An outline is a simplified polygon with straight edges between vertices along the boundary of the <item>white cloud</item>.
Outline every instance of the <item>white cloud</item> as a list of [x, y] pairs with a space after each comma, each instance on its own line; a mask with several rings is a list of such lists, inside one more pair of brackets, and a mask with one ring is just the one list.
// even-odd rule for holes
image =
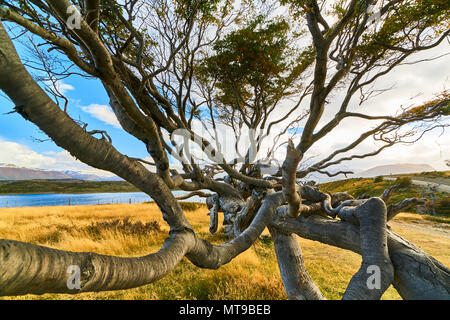
[[111, 173], [93, 168], [72, 157], [67, 151], [56, 152], [52, 151], [45, 151], [40, 153], [33, 150], [27, 146], [18, 143], [5, 140], [0, 137], [0, 163], [9, 164], [13, 164], [20, 167], [61, 171], [70, 170], [88, 174], [95, 174], [99, 176], [107, 177], [114, 176]]
[[72, 85], [65, 83], [61, 80], [56, 82], [56, 87], [60, 93], [64, 95], [67, 91], [71, 90], [75, 90], [75, 89]]
[[26, 146], [13, 142], [7, 141], [0, 139], [0, 163], [9, 163], [14, 164], [18, 166], [22, 166], [26, 167], [33, 168], [39, 167], [45, 165], [50, 165], [54, 163], [52, 158], [42, 154], [35, 152]]
[[105, 123], [113, 126], [117, 128], [121, 128], [120, 124], [112, 110], [111, 110], [109, 106], [96, 104], [91, 104], [88, 106], [82, 106], [81, 109], [95, 118]]
[[[395, 84], [394, 88], [368, 101], [360, 106], [357, 96], [350, 104], [349, 111], [364, 113], [370, 115], [394, 115], [400, 111], [402, 107], [420, 104], [431, 99], [437, 94], [449, 88], [450, 84], [448, 73], [446, 66], [450, 63], [450, 54], [434, 61], [400, 66], [377, 82], [374, 89], [388, 88]], [[450, 137], [448, 129], [442, 134], [440, 128], [428, 133], [419, 141], [411, 145], [399, 144], [384, 150], [376, 156], [344, 162], [339, 166], [331, 167], [329, 171], [337, 171], [337, 169], [347, 169], [357, 172], [376, 166], [401, 163], [428, 164], [437, 170], [448, 170], [444, 160], [450, 158]], [[315, 144], [312, 149], [308, 151], [307, 157], [316, 156], [317, 160], [324, 158], [332, 152], [347, 145], [354, 140], [361, 134], [374, 126], [377, 122], [353, 118], [345, 120], [329, 134]], [[331, 120], [338, 110], [343, 99], [343, 92], [337, 92], [330, 98], [318, 127], [320, 128]], [[437, 48], [414, 56], [408, 61], [415, 61], [427, 58], [439, 56], [448, 52], [450, 45], [445, 44]], [[356, 148], [346, 155], [353, 154], [362, 154], [376, 150], [381, 145], [375, 143], [373, 139], [369, 138]], [[449, 119], [445, 123], [450, 124]]]
[[44, 82], [47, 86], [52, 87], [56, 87], [57, 91], [63, 95], [64, 95], [68, 92], [67, 91], [75, 90], [75, 87], [62, 81], [63, 80], [57, 80], [54, 84], [50, 81], [46, 81]]

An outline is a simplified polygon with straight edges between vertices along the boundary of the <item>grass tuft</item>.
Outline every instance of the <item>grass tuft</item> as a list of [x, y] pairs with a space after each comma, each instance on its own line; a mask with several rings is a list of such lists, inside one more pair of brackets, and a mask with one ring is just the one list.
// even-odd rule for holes
[[155, 232], [161, 232], [160, 224], [156, 221], [152, 221], [145, 223], [140, 221], [132, 222], [128, 217], [124, 217], [126, 218], [111, 220], [113, 221], [94, 222], [86, 227], [86, 232], [95, 237], [101, 237], [102, 233], [109, 231], [111, 232], [122, 233], [125, 235], [148, 235]]
[[183, 211], [195, 211], [205, 206], [203, 205], [205, 204], [193, 202], [186, 202], [180, 201], [179, 204]]

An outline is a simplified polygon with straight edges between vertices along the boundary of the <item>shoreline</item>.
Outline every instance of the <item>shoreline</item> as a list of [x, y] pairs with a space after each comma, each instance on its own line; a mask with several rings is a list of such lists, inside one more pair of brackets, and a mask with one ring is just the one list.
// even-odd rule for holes
[[113, 193], [111, 194], [118, 193], [136, 193], [140, 192], [145, 193], [141, 191], [107, 191], [105, 192], [72, 192], [68, 193], [62, 192], [35, 192], [15, 193], [0, 193], [0, 196], [9, 196], [18, 195], [16, 196], [25, 195], [35, 195], [54, 194], [90, 194], [109, 193]]

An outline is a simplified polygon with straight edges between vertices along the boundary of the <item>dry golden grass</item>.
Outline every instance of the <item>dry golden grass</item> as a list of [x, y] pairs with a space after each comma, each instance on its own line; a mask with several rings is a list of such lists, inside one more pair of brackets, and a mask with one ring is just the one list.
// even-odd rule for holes
[[[123, 204], [113, 205], [30, 208], [16, 208], [0, 209], [0, 232], [1, 238], [23, 241], [71, 251], [89, 251], [105, 254], [125, 256], [140, 256], [157, 251], [167, 236], [168, 227], [163, 220], [160, 211], [154, 203], [148, 204]], [[5, 297], [5, 299], [286, 299], [279, 273], [274, 251], [270, 238], [259, 240], [248, 250], [226, 265], [217, 270], [205, 270], [197, 268], [185, 259], [166, 277], [155, 283], [133, 289], [74, 295], [59, 294], [31, 295], [16, 297]], [[299, 239], [303, 252], [306, 265], [312, 277], [328, 299], [339, 299], [344, 292], [349, 280], [358, 269], [362, 258], [355, 253], [304, 239]], [[448, 266], [450, 262], [450, 239], [421, 230], [407, 228], [407, 219], [420, 219], [418, 215], [402, 214], [396, 219], [400, 223], [392, 224], [392, 228], [401, 235], [412, 241]], [[126, 218], [133, 222], [147, 223], [155, 220], [161, 225], [161, 232], [154, 231], [147, 234], [126, 234], [116, 229], [104, 228], [94, 235], [88, 225], [103, 222]], [[209, 233], [209, 218], [206, 214], [208, 210], [204, 207], [193, 211], [187, 211], [186, 214], [198, 235], [214, 243], [221, 243], [225, 241], [220, 232], [212, 237]], [[397, 292], [392, 287], [384, 294], [383, 299], [399, 299]]]

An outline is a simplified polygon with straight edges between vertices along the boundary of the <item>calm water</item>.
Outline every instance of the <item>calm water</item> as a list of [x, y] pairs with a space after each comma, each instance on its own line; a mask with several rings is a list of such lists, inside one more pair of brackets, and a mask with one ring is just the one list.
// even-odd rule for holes
[[[151, 197], [141, 192], [126, 192], [124, 193], [98, 193], [76, 194], [31, 194], [9, 195], [0, 195], [0, 208], [9, 207], [51, 206], [62, 205], [92, 205], [103, 204], [126, 203], [141, 203], [151, 201]], [[196, 196], [186, 200], [186, 201], [199, 202], [204, 202], [204, 199]], [[173, 195], [178, 196], [184, 194], [184, 191], [173, 191]]]

